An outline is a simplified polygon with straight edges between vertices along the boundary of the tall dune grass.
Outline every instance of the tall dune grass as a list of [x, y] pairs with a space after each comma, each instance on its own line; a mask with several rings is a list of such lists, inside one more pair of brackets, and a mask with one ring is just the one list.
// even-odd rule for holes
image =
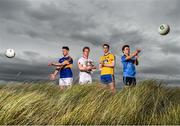
[[78, 85], [64, 91], [60, 91], [57, 85], [49, 84], [51, 83], [35, 84], [13, 84], [9, 85], [5, 84], [0, 86], [0, 124], [3, 125], [11, 124], [12, 125], [20, 124], [25, 125], [32, 125], [61, 124], [127, 124], [180, 124], [180, 88], [174, 87], [175, 88], [163, 86], [159, 82], [155, 81], [144, 81], [134, 87], [120, 89], [116, 94], [112, 94], [109, 90], [105, 89], [98, 84], [86, 85], [82, 86]]

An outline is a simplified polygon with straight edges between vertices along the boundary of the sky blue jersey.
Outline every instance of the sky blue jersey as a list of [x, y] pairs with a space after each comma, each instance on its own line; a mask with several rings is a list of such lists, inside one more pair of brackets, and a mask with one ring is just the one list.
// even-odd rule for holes
[[129, 60], [126, 60], [126, 55], [124, 55], [121, 57], [121, 61], [123, 65], [123, 76], [126, 77], [135, 77], [136, 75], [136, 69], [134, 64], [136, 59], [134, 57]]

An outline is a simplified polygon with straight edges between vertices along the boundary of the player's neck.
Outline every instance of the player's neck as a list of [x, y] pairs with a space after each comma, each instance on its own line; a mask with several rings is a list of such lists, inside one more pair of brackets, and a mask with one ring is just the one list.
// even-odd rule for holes
[[88, 56], [83, 55], [83, 58], [88, 59]]
[[127, 53], [124, 53], [124, 55], [129, 56], [131, 54]]
[[63, 56], [65, 57], [69, 57], [69, 54], [65, 55]]
[[105, 56], [111, 53], [109, 52], [103, 54], [105, 55]]

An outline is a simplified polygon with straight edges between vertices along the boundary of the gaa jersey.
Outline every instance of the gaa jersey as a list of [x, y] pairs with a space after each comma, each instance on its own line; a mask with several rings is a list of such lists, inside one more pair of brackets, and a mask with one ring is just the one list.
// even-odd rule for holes
[[[103, 62], [105, 64], [112, 64], [110, 63], [115, 62], [115, 56], [113, 54], [109, 53], [110, 54], [105, 55], [100, 58], [100, 63]], [[114, 73], [114, 68], [106, 67], [102, 67], [101, 74], [102, 75], [110, 75], [108, 74], [113, 75]]]
[[[80, 71], [79, 76], [79, 83], [81, 84], [85, 84], [92, 83], [92, 76], [91, 78], [92, 71]], [[89, 59], [87, 59], [83, 57], [82, 57], [78, 60], [78, 64], [82, 65], [83, 67], [94, 66], [94, 64], [92, 60], [88, 58]]]
[[128, 60], [126, 60], [126, 55], [124, 55], [121, 57], [121, 61], [123, 65], [123, 76], [126, 77], [135, 77], [136, 75], [136, 69], [134, 64], [136, 59], [134, 57]]
[[68, 65], [63, 66], [60, 70], [59, 75], [60, 73], [60, 78], [72, 78], [73, 76], [72, 70], [71, 70], [73, 62], [73, 59], [69, 56], [65, 57], [64, 57], [60, 59], [59, 58], [59, 63], [63, 63], [65, 61], [69, 61], [70, 64]]

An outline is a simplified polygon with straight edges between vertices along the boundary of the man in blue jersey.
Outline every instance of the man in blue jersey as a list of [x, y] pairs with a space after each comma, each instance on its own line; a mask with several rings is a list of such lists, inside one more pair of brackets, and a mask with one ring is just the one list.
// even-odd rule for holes
[[142, 50], [138, 49], [134, 52], [131, 55], [130, 52], [130, 47], [129, 45], [125, 45], [122, 47], [122, 51], [124, 55], [121, 57], [121, 61], [123, 65], [123, 83], [127, 86], [132, 86], [136, 85], [136, 70], [135, 65], [136, 65], [140, 64], [138, 62], [138, 55], [141, 51]]
[[55, 66], [56, 68], [56, 69], [51, 75], [50, 73], [50, 78], [51, 80], [55, 80], [56, 76], [58, 73], [59, 71], [60, 76], [59, 83], [60, 89], [65, 89], [63, 88], [68, 87], [72, 85], [73, 79], [73, 74], [71, 68], [72, 68], [73, 60], [69, 55], [69, 47], [66, 46], [62, 47], [63, 56], [65, 57], [60, 58], [58, 62], [54, 62], [49, 64], [49, 66]]

